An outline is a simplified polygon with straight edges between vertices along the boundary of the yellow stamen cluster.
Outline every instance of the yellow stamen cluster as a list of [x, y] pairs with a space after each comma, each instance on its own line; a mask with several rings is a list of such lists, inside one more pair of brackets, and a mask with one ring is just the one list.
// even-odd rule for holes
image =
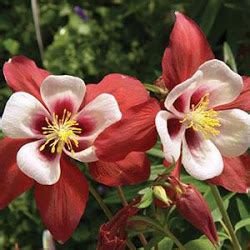
[[183, 120], [180, 121], [180, 123], [189, 122], [187, 128], [191, 128], [191, 127], [196, 131], [200, 131], [203, 135], [205, 139], [209, 139], [212, 135], [217, 135], [221, 132], [215, 127], [220, 127], [221, 125], [219, 120], [218, 119], [218, 114], [215, 110], [211, 109], [208, 110], [209, 98], [209, 94], [207, 94], [202, 97], [200, 101], [196, 106], [192, 104], [192, 110], [187, 114], [186, 115]]
[[70, 111], [69, 113], [65, 108], [63, 112], [62, 118], [60, 118], [54, 113], [52, 117], [52, 121], [51, 121], [46, 117], [45, 119], [48, 126], [46, 127], [42, 127], [43, 133], [46, 137], [46, 140], [44, 144], [40, 147], [40, 151], [44, 150], [47, 144], [51, 149], [51, 153], [61, 153], [65, 145], [66, 145], [67, 149], [73, 154], [74, 153], [73, 146], [78, 147], [78, 134], [80, 134], [82, 130], [82, 129], [77, 126], [79, 125], [72, 115]]

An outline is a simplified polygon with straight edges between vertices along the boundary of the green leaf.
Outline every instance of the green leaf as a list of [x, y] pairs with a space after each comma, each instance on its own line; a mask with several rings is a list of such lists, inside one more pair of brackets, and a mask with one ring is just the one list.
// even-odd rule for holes
[[148, 243], [145, 248], [145, 250], [149, 250], [157, 245], [159, 241], [161, 241], [164, 237], [164, 235], [158, 234], [157, 234], [153, 236]]
[[246, 218], [248, 219], [244, 219], [238, 222], [235, 226], [235, 232], [240, 229], [249, 225], [250, 225], [250, 218]]
[[205, 10], [202, 16], [202, 18], [200, 24], [201, 27], [205, 34], [208, 36], [208, 35], [210, 32], [216, 18], [221, 5], [222, 0], [208, 0], [208, 2], [205, 8]]
[[162, 164], [158, 164], [160, 165], [153, 165], [151, 168], [151, 173], [149, 179], [150, 180], [155, 180], [158, 176], [158, 175], [163, 173], [166, 169]]
[[[242, 197], [237, 197], [236, 199], [237, 205], [241, 219], [244, 219], [249, 218], [250, 210], [249, 206], [248, 202], [249, 204], [249, 199], [245, 196], [240, 196]], [[246, 226], [246, 230], [250, 233], [250, 226]]]
[[161, 240], [158, 244], [158, 249], [161, 250], [170, 250], [172, 249], [174, 244], [172, 240], [169, 238], [165, 237], [165, 238]]
[[189, 242], [186, 244], [185, 245], [185, 249], [188, 250], [213, 250], [215, 249], [211, 242], [209, 240], [203, 239], [197, 239], [199, 240], [194, 240]]
[[162, 150], [160, 149], [153, 148], [149, 150], [148, 149], [147, 154], [157, 157], [162, 158], [164, 158], [164, 155]]
[[[145, 208], [149, 206], [150, 206], [153, 201], [153, 190], [151, 188], [147, 188], [143, 190], [141, 191], [143, 191], [143, 195], [139, 204], [137, 207], [140, 208]], [[140, 192], [139, 193], [140, 195]]]
[[3, 43], [4, 48], [12, 55], [14, 55], [18, 53], [19, 49], [19, 47], [20, 47], [18, 42], [16, 40], [8, 38], [9, 39], [4, 40]]
[[234, 72], [237, 72], [237, 68], [233, 53], [232, 52], [232, 51], [228, 43], [226, 42], [224, 42], [223, 46], [224, 62], [231, 67]]

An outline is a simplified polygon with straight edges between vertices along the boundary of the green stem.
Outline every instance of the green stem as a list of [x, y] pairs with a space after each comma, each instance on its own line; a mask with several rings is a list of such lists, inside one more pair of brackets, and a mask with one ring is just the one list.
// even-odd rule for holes
[[234, 246], [234, 250], [241, 250], [241, 247], [239, 242], [237, 238], [233, 227], [227, 212], [223, 204], [223, 201], [220, 195], [219, 191], [217, 187], [213, 185], [210, 185], [211, 191], [219, 209], [222, 216], [224, 222], [227, 228], [231, 238], [233, 246]]
[[165, 226], [164, 229], [164, 231], [165, 235], [171, 239], [172, 239], [173, 242], [177, 245], [180, 250], [185, 250], [185, 248], [182, 244], [169, 229], [169, 228]]
[[107, 206], [103, 201], [101, 197], [98, 192], [94, 189], [92, 185], [89, 184], [89, 190], [90, 192], [94, 197], [102, 209], [108, 219], [111, 219], [112, 218], [112, 214], [108, 207]]
[[[124, 193], [121, 186], [118, 186], [117, 188], [117, 192], [120, 199], [123, 205], [123, 206], [127, 206], [128, 204], [128, 202], [127, 201]], [[148, 243], [145, 237], [142, 233], [139, 233], [138, 236], [143, 246], [145, 247]]]
[[157, 221], [148, 217], [142, 216], [134, 216], [129, 220], [134, 221], [142, 221], [146, 223], [150, 226], [151, 226], [159, 231], [163, 233], [173, 241], [177, 246], [180, 250], [185, 250], [185, 248], [182, 244], [169, 229], [166, 225], [164, 229]]
[[[100, 195], [99, 194], [90, 183], [89, 185], [89, 189], [90, 193], [91, 193], [98, 203], [109, 220], [113, 217], [111, 212], [107, 206], [103, 201]], [[135, 246], [129, 238], [128, 240], [127, 238], [126, 243], [130, 250], [136, 250], [136, 247]]]

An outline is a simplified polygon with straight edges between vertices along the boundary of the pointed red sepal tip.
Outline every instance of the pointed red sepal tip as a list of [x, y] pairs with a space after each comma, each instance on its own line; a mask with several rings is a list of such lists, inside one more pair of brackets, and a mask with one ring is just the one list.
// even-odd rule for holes
[[47, 71], [38, 67], [37, 66], [34, 61], [24, 56], [16, 56], [10, 59], [4, 64], [3, 69], [4, 76], [9, 87], [16, 92], [19, 91], [23, 91], [31, 94], [40, 100], [41, 99], [40, 94], [40, 89], [39, 89], [42, 82], [50, 73]]
[[[172, 31], [170, 35], [170, 41], [169, 45], [165, 50], [162, 60], [162, 74], [165, 85], [168, 90], [174, 89], [174, 87], [192, 76], [203, 63], [214, 58], [213, 53], [207, 41], [205, 36], [200, 28], [194, 21], [183, 14], [179, 12], [175, 12], [176, 20]], [[195, 53], [193, 52], [195, 47]]]
[[138, 200], [135, 200], [125, 207], [120, 210], [112, 217], [110, 221], [100, 227], [98, 242], [97, 246], [97, 250], [108, 250], [112, 249], [123, 250], [125, 249], [127, 236], [126, 231], [126, 227], [128, 222], [128, 218], [136, 214], [139, 210], [135, 205], [138, 203]]
[[178, 212], [189, 222], [195, 227], [206, 235], [211, 242], [215, 245], [218, 244], [218, 237], [215, 225], [209, 208], [206, 202], [203, 197], [195, 187], [191, 185], [187, 185], [179, 182], [177, 189], [177, 193], [175, 203]]

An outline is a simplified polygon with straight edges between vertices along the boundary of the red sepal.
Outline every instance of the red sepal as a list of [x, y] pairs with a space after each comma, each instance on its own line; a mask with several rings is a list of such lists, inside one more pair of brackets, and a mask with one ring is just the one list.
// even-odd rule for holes
[[30, 140], [18, 139], [5, 138], [0, 141], [0, 153], [1, 157], [0, 174], [0, 210], [6, 206], [14, 199], [24, 192], [31, 188], [33, 184], [33, 180], [28, 177], [21, 172], [16, 163], [16, 157], [18, 150], [26, 143]]
[[134, 106], [144, 102], [150, 98], [148, 93], [145, 89], [142, 83], [138, 80], [129, 76], [115, 73], [105, 76], [101, 82], [97, 84], [88, 84], [87, 87], [86, 95], [84, 100], [85, 104], [89, 103], [91, 101], [99, 95], [103, 93], [108, 93], [114, 96], [118, 103], [120, 111], [123, 113], [128, 109]]
[[129, 185], [138, 184], [145, 181], [149, 178], [150, 172], [150, 162], [147, 157], [145, 153], [137, 152], [133, 152], [128, 154], [124, 160], [114, 162], [96, 161], [98, 162], [89, 163], [89, 171], [94, 180], [103, 184], [110, 186], [114, 186]]
[[250, 186], [250, 157], [246, 152], [245, 154], [240, 156], [241, 157], [223, 157], [224, 163], [224, 168], [222, 174], [219, 176], [209, 180], [208, 182], [212, 184], [221, 186], [225, 188], [230, 191], [240, 193], [247, 193]]
[[197, 71], [198, 67], [206, 61], [213, 59], [214, 57], [213, 53], [207, 41], [205, 36], [199, 27], [195, 22], [184, 15], [178, 12], [177, 11], [175, 24], [170, 36], [170, 42], [169, 47], [165, 50], [162, 61], [162, 68], [163, 72], [162, 74], [166, 87], [170, 90], [182, 82], [189, 78]]
[[158, 103], [154, 98], [150, 98], [147, 102], [137, 105], [129, 109], [123, 116], [122, 120], [121, 120], [108, 128], [102, 133], [98, 136], [94, 143], [96, 149], [96, 153], [99, 159], [106, 161], [118, 161], [125, 158], [127, 154], [133, 151], [139, 151], [144, 152], [152, 147], [156, 142], [157, 138], [157, 134], [155, 126], [155, 118], [156, 114], [160, 111], [160, 107]]
[[250, 111], [250, 77], [244, 76], [243, 77], [243, 88], [240, 94], [235, 100], [230, 103], [216, 107], [216, 110], [224, 110], [237, 108], [248, 112]]
[[68, 240], [76, 228], [84, 212], [88, 198], [88, 183], [80, 170], [72, 163], [66, 158], [62, 157], [61, 162], [61, 175], [59, 180], [56, 184], [49, 186], [44, 185], [36, 184], [35, 189], [35, 197], [36, 201], [42, 220], [46, 227], [57, 241], [64, 242]]
[[45, 70], [38, 68], [34, 61], [24, 56], [16, 56], [12, 58], [9, 61], [4, 64], [3, 70], [6, 81], [10, 88], [16, 92], [19, 91], [23, 91], [29, 93], [34, 96], [38, 99], [41, 100], [40, 93], [40, 86], [42, 82], [50, 73]]

